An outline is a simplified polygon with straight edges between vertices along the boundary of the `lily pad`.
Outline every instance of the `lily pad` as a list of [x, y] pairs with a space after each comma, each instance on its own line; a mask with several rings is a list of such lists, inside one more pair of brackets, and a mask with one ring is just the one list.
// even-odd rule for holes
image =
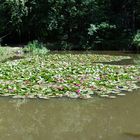
[[49, 54], [45, 56], [39, 55], [33, 55], [26, 57], [23, 59], [9, 62], [1, 63], [0, 68], [0, 95], [14, 95], [14, 98], [18, 97], [35, 98], [33, 97], [40, 98], [59, 97], [80, 98], [85, 99], [93, 97], [95, 94], [101, 97], [105, 97], [114, 98], [118, 95], [125, 91], [125, 92], [133, 90], [139, 88], [136, 84], [139, 78], [140, 72], [140, 68], [136, 66], [132, 65], [112, 65], [97, 63], [100, 62], [104, 62], [119, 61], [123, 59], [130, 59], [130, 57], [124, 56], [94, 55], [96, 54]]

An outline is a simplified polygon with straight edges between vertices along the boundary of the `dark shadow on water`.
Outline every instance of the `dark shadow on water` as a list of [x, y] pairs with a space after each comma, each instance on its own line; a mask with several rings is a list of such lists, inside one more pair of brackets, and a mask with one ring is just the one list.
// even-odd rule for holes
[[120, 56], [120, 55], [124, 56], [135, 55], [139, 55], [140, 53], [138, 53], [132, 52], [134, 53], [127, 51], [129, 52], [121, 51], [52, 51], [49, 53], [54, 54], [90, 54], [105, 55], [116, 55]]
[[[126, 132], [122, 134], [124, 135], [131, 139], [136, 140], [134, 139], [139, 140], [140, 138], [140, 133], [130, 132]], [[128, 140], [129, 140], [129, 139], [128, 138]]]
[[2, 63], [4, 63], [8, 61], [12, 61], [22, 59], [26, 58], [23, 56], [19, 56], [15, 55], [15, 56], [10, 57], [2, 61]]
[[[107, 55], [112, 55], [110, 54], [114, 55], [117, 55], [124, 54], [122, 55], [126, 54], [124, 52], [114, 51], [51, 51], [52, 54], [93, 54], [104, 55], [102, 54]], [[127, 53], [126, 55], [128, 55]]]
[[110, 65], [133, 65], [134, 63], [133, 59], [124, 59], [119, 61], [105, 62], [92, 62], [96, 64], [97, 63], [105, 64]]

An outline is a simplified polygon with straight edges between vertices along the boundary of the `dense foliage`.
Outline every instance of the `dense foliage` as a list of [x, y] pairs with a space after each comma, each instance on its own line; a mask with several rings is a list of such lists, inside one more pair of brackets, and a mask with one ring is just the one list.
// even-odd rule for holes
[[139, 48], [139, 45], [137, 43], [133, 43], [137, 35], [137, 30], [140, 29], [140, 4], [139, 0], [76, 0], [28, 0], [0, 0], [0, 37], [3, 43], [25, 43], [29, 41], [36, 40], [43, 42], [49, 42], [49, 44], [54, 44], [56, 46], [48, 45], [52, 47], [49, 49], [128, 49]]

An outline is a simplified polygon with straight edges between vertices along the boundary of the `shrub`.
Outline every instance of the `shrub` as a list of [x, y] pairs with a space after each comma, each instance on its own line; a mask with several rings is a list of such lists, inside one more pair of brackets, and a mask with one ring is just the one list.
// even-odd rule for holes
[[92, 46], [91, 49], [112, 49], [110, 48], [114, 49], [111, 47], [109, 46], [113, 46], [108, 42], [111, 42], [113, 39], [114, 41], [116, 36], [114, 35], [116, 32], [116, 25], [112, 25], [106, 22], [101, 22], [101, 23], [96, 25], [94, 24], [90, 24], [90, 28], [89, 26], [88, 30], [89, 44]]
[[24, 53], [28, 53], [39, 54], [45, 54], [49, 52], [49, 51], [44, 43], [40, 42], [36, 40], [33, 41], [28, 43], [26, 47], [25, 45], [25, 48], [23, 50]]
[[140, 48], [140, 31], [139, 29], [135, 35], [134, 34], [133, 41], [133, 45], [136, 46], [137, 50], [138, 49]]

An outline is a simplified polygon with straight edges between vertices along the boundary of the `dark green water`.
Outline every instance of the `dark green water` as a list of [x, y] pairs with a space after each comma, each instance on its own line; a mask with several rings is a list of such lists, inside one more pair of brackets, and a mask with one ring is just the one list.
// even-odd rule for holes
[[37, 99], [30, 99], [26, 100], [6, 98], [2, 97], [0, 99], [0, 140], [140, 140], [140, 89], [129, 93], [125, 96], [114, 99], [92, 98], [94, 99], [84, 100], [60, 99], [41, 100]]

